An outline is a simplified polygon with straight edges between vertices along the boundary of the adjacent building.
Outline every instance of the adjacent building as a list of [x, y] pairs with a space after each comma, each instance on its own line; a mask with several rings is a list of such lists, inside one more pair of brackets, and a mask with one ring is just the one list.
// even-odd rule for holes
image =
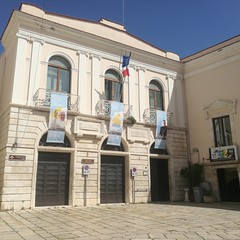
[[[236, 201], [239, 190], [239, 160], [237, 147], [240, 143], [240, 133], [237, 127], [240, 123], [237, 86], [238, 82], [240, 49], [239, 36], [183, 59], [174, 53], [162, 50], [128, 33], [123, 26], [105, 19], [95, 22], [46, 12], [35, 6], [23, 3], [19, 10], [14, 10], [2, 35], [2, 43], [5, 49], [0, 58], [0, 210], [31, 208], [41, 206], [56, 206], [60, 205], [81, 206], [114, 203], [142, 203], [160, 201], [184, 201], [184, 189], [186, 182], [179, 172], [191, 162], [199, 162], [204, 164], [204, 181], [208, 181], [212, 187], [212, 193], [219, 201]], [[64, 142], [58, 143], [49, 141], [52, 95], [64, 93], [67, 98], [66, 124]], [[120, 146], [108, 145], [111, 123], [111, 110], [114, 102], [123, 104], [123, 121]], [[159, 110], [167, 114], [167, 126], [166, 147], [162, 149], [155, 148], [157, 117]], [[235, 155], [229, 159], [209, 154], [219, 150], [220, 146], [229, 146], [222, 150]], [[126, 77], [122, 73], [122, 56], [131, 56]]]
[[188, 120], [189, 144], [190, 154], [192, 162], [203, 162], [204, 166], [204, 174], [205, 180], [211, 183], [213, 196], [219, 201], [240, 201], [239, 181], [240, 177], [239, 152], [240, 140], [240, 114], [239, 95], [240, 55], [240, 35], [228, 40], [206, 49], [186, 58], [182, 59], [184, 66], [184, 79], [186, 96]]

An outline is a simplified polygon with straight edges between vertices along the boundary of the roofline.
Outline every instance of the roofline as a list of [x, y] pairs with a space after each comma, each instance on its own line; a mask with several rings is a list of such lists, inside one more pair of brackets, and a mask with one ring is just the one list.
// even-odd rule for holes
[[180, 62], [185, 63], [196, 59], [211, 53], [219, 50], [223, 48], [238, 42], [240, 41], [240, 35], [237, 35], [233, 37], [223, 41], [217, 44], [211, 46], [207, 48], [193, 54], [188, 56], [181, 59]]
[[[117, 28], [113, 26], [102, 23], [101, 20], [106, 19], [104, 18], [100, 18], [100, 20], [99, 21], [95, 21], [66, 15], [52, 12], [46, 11], [41, 7], [38, 6], [34, 4], [28, 3], [21, 3], [18, 9], [13, 9], [11, 14], [5, 27], [0, 37], [0, 39], [1, 41], [3, 37], [9, 24], [12, 17], [15, 11], [20, 12], [24, 14], [30, 15], [34, 16], [34, 15], [27, 13], [29, 12], [21, 11], [22, 5], [26, 5], [35, 7], [39, 9], [45, 13], [49, 15], [65, 18], [70, 19], [77, 20], [88, 23], [96, 24], [100, 26], [103, 26], [110, 29], [114, 29], [116, 31], [123, 32], [127, 35], [157, 50], [158, 51], [160, 51], [165, 54], [165, 58], [173, 61], [180, 62], [179, 60], [169, 58], [166, 54], [170, 53], [180, 56], [172, 51], [167, 51], [160, 48], [136, 36], [128, 32], [121, 23], [117, 23], [113, 21], [107, 19], [106, 20], [119, 25], [123, 26], [123, 28]], [[49, 20], [45, 19], [45, 20], [50, 21], [52, 20]], [[42, 17], [43, 19], [45, 18], [43, 17]]]
[[113, 21], [105, 18], [100, 18], [100, 20], [98, 21], [94, 21], [81, 18], [69, 16], [61, 14], [59, 14], [51, 12], [46, 11], [44, 12], [50, 15], [58, 16], [71, 19], [78, 20], [86, 22], [100, 25], [104, 25], [106, 27], [110, 29], [115, 29], [113, 30], [123, 32], [132, 37], [143, 42], [156, 49], [164, 52], [165, 53], [169, 52], [167, 51], [166, 51], [146, 41], [130, 33], [124, 28], [124, 30], [119, 29], [102, 23], [100, 21], [103, 19], [106, 19], [108, 21], [118, 24], [120, 23], [118, 23]]

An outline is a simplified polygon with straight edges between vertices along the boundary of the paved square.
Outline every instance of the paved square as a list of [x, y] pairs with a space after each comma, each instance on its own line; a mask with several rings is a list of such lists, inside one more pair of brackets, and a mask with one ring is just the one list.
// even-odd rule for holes
[[44, 208], [37, 208], [29, 210], [23, 210], [0, 212], [0, 240], [36, 240], [45, 239], [49, 240], [58, 239], [72, 239], [91, 240], [100, 239], [129, 240], [160, 239], [183, 240], [192, 239], [196, 240], [200, 239], [217, 240], [236, 240], [240, 239], [240, 203], [214, 203], [208, 204], [202, 203], [198, 204], [192, 203], [187, 204], [183, 203], [161, 203], [157, 204], [137, 204], [115, 205], [108, 205], [92, 207], [66, 207]]

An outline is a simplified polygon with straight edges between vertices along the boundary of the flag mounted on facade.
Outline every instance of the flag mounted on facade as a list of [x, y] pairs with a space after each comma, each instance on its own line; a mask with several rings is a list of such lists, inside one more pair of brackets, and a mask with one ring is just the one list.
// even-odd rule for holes
[[130, 52], [129, 56], [123, 55], [122, 60], [122, 71], [123, 77], [129, 76], [130, 74], [129, 75], [129, 71], [128, 67], [131, 55], [131, 54]]

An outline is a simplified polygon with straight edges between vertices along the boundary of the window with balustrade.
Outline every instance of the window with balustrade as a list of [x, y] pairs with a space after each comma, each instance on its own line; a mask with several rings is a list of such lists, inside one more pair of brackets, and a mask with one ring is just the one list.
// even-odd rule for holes
[[162, 87], [158, 81], [154, 80], [152, 80], [149, 85], [149, 105], [150, 109], [163, 110], [164, 110], [163, 101], [163, 91]]
[[106, 100], [121, 102], [124, 100], [122, 98], [123, 94], [123, 90], [122, 77], [120, 73], [112, 69], [110, 69], [106, 71], [105, 76], [105, 94]]
[[48, 66], [47, 83], [47, 89], [50, 90], [59, 91], [63, 92], [70, 93], [70, 84], [71, 84], [70, 80], [71, 74], [70, 75], [71, 71], [70, 72], [71, 67], [68, 61], [64, 58], [60, 56], [54, 56], [50, 58]]

